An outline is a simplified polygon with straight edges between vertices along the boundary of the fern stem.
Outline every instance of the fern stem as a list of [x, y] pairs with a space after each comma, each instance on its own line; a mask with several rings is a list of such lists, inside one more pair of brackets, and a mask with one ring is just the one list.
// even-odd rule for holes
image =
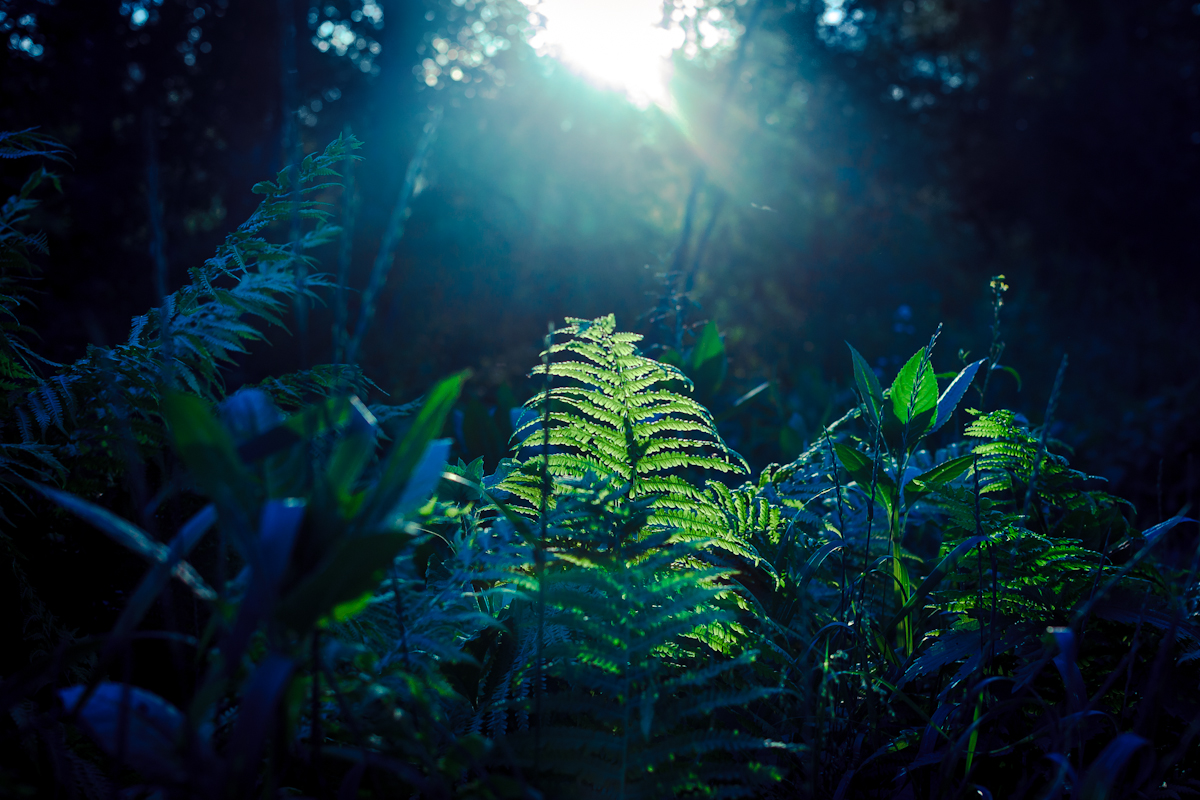
[[317, 778], [319, 785], [324, 788], [320, 769], [321, 747], [323, 735], [321, 728], [319, 697], [320, 670], [319, 666], [320, 654], [320, 628], [314, 628], [311, 646], [312, 675], [311, 698], [311, 722], [310, 731], [311, 743], [310, 766]]
[[993, 321], [991, 326], [992, 340], [989, 350], [987, 371], [985, 371], [983, 384], [979, 390], [981, 410], [985, 409], [985, 400], [991, 374], [996, 368], [1007, 344], [1000, 337], [1000, 309], [1003, 305], [1003, 293], [1009, 289], [1008, 285], [1004, 282], [1005, 276], [1001, 274], [992, 277], [990, 284], [992, 292]]
[[[348, 303], [347, 291], [352, 253], [355, 216], [355, 205], [354, 158], [352, 149], [347, 149], [343, 170], [342, 227], [338, 257], [337, 287], [335, 298], [335, 316], [333, 325], [334, 363], [339, 364], [345, 363], [345, 351], [347, 344], [348, 333], [347, 329]], [[344, 130], [343, 136], [348, 139], [353, 135], [348, 123]]]
[[[835, 485], [839, 523], [839, 534], [844, 540], [845, 534], [845, 523], [840, 476], [833, 446], [829, 435], [828, 428], [824, 428], [824, 435], [830, 458]], [[838, 618], [845, 622], [847, 598], [847, 574], [845, 554], [843, 553], [840, 559], [842, 570], [841, 589], [838, 612]]]
[[867, 509], [867, 524], [864, 551], [864, 566], [861, 580], [859, 601], [860, 613], [865, 601], [865, 594], [870, 565], [870, 549], [872, 538], [875, 505], [877, 497], [879, 465], [881, 458], [880, 452], [881, 426], [875, 424], [875, 439], [872, 454], [872, 477], [870, 489], [869, 503]]
[[361, 300], [359, 315], [355, 330], [344, 355], [345, 363], [354, 363], [358, 350], [375, 313], [376, 298], [385, 283], [393, 261], [396, 248], [404, 233], [404, 224], [418, 179], [423, 171], [427, 156], [443, 116], [443, 109], [439, 106], [433, 110], [430, 120], [426, 124], [413, 156], [408, 165], [402, 187], [388, 223]]
[[400, 632], [400, 639], [404, 669], [411, 674], [412, 670], [410, 661], [409, 646], [404, 606], [401, 594], [401, 578], [398, 568], [393, 561], [392, 570], [392, 583], [397, 619]]
[[544, 634], [545, 620], [545, 548], [548, 530], [547, 515], [551, 488], [549, 471], [551, 394], [552, 386], [551, 361], [555, 327], [552, 320], [549, 325], [542, 357], [545, 376], [542, 421], [541, 505], [539, 518], [540, 532], [539, 539], [535, 546], [535, 567], [538, 591], [537, 608], [538, 616], [536, 636], [535, 679], [534, 691], [535, 697], [535, 755], [534, 774], [540, 774], [541, 738], [543, 724], [542, 699]]
[[1048, 433], [1051, 426], [1068, 361], [1068, 355], [1064, 353], [1050, 395], [1029, 482], [1025, 495], [1021, 513], [1022, 518], [1027, 516], [1034, 496], [1036, 484], [1039, 477], [1041, 464], [1046, 452]]
[[169, 389], [174, 386], [174, 372], [170, 311], [168, 300], [168, 273], [160, 182], [160, 172], [153, 112], [148, 105], [144, 110], [143, 122], [145, 135], [148, 214], [150, 229], [150, 250], [154, 265], [155, 288], [160, 308], [159, 329], [162, 385]]

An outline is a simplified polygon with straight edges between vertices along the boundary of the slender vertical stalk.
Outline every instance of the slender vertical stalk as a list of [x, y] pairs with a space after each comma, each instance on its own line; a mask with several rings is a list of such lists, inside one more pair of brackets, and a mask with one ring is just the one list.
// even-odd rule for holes
[[[844, 542], [845, 534], [845, 525], [841, 483], [837, 462], [827, 426], [824, 430], [824, 436], [831, 461], [837, 499], [839, 526], [839, 534]], [[847, 586], [846, 555], [843, 551], [840, 559], [842, 568], [841, 593], [838, 612], [838, 618], [844, 621], [846, 612], [847, 598]]]
[[[347, 329], [348, 305], [347, 291], [352, 253], [355, 216], [355, 203], [354, 160], [353, 151], [348, 148], [343, 168], [342, 225], [338, 257], [337, 287], [335, 297], [333, 332], [334, 363], [343, 364], [348, 335]], [[346, 124], [343, 138], [349, 139], [351, 135], [350, 125]]]
[[[982, 559], [977, 552], [978, 581], [976, 605], [976, 611], [980, 628], [980, 652], [982, 658], [985, 651], [984, 627], [982, 614], [983, 604], [983, 564]], [[982, 535], [981, 513], [980, 504], [978, 468], [978, 455], [973, 455], [974, 501], [974, 508], [975, 536]], [[985, 662], [985, 677], [988, 666]]]
[[984, 373], [983, 383], [979, 390], [980, 398], [980, 409], [983, 409], [991, 374], [996, 369], [1000, 358], [1005, 348], [1005, 343], [1000, 337], [1000, 310], [1003, 305], [1003, 294], [1009, 287], [1002, 273], [991, 278], [990, 285], [993, 297], [992, 303], [993, 313], [993, 319], [991, 327], [992, 339], [989, 351], [987, 368]]
[[1046, 452], [1048, 433], [1051, 426], [1069, 357], [1064, 354], [1057, 372], [1048, 403], [1029, 483], [1026, 492], [1021, 513], [1023, 517], [1027, 516], [1035, 493], [1036, 484], [1040, 474], [1041, 464]]
[[321, 724], [319, 698], [320, 666], [320, 628], [314, 628], [311, 646], [312, 675], [311, 698], [311, 744], [310, 765], [317, 778], [319, 784], [323, 783], [320, 771], [321, 747], [323, 735]]
[[542, 705], [543, 661], [545, 614], [545, 593], [544, 589], [545, 567], [545, 548], [548, 532], [548, 507], [551, 488], [549, 471], [551, 395], [552, 384], [551, 367], [551, 350], [553, 346], [555, 328], [553, 322], [549, 324], [542, 358], [545, 377], [542, 416], [542, 446], [540, 522], [539, 539], [535, 546], [535, 567], [538, 591], [535, 674], [535, 774], [540, 773], [541, 739], [543, 723]]
[[859, 605], [861, 609], [865, 600], [865, 592], [870, 564], [870, 548], [872, 537], [875, 505], [877, 498], [879, 465], [881, 459], [880, 452], [881, 434], [880, 425], [875, 425], [875, 439], [872, 451], [872, 477], [870, 491], [869, 504], [867, 510], [867, 521], [866, 538], [864, 548], [864, 566], [862, 579], [860, 583], [860, 590]]
[[406, 171], [405, 179], [388, 223], [362, 297], [357, 325], [343, 356], [345, 363], [354, 363], [360, 346], [367, 329], [374, 316], [377, 296], [386, 282], [395, 254], [395, 250], [404, 233], [404, 225], [417, 182], [424, 168], [427, 156], [443, 116], [443, 108], [437, 107], [433, 111]]
[[171, 321], [171, 308], [168, 301], [168, 274], [169, 270], [166, 249], [157, 136], [154, 111], [148, 105], [143, 112], [144, 134], [145, 140], [148, 217], [150, 229], [150, 251], [154, 264], [154, 275], [155, 289], [160, 308], [159, 321], [160, 356], [162, 360], [161, 376], [163, 386], [170, 390], [174, 384], [174, 360], [170, 327]]
[[411, 674], [412, 670], [410, 660], [410, 653], [407, 635], [406, 616], [401, 591], [401, 580], [399, 570], [393, 562], [392, 569], [392, 584], [397, 618], [400, 634], [400, 639], [404, 669]]
[[295, 16], [295, 0], [277, 0], [281, 36], [280, 49], [281, 64], [282, 136], [282, 156], [287, 160], [290, 195], [290, 237], [291, 263], [295, 278], [294, 311], [296, 322], [301, 367], [308, 367], [307, 299], [304, 292], [307, 276], [307, 266], [300, 253], [301, 220], [300, 205], [302, 197], [300, 175], [301, 144], [296, 119], [298, 101]]

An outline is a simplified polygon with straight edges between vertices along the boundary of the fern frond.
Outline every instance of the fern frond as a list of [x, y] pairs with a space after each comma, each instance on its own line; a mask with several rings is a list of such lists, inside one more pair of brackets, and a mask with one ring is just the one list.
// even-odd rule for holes
[[[685, 535], [709, 537], [714, 526], [702, 526], [708, 497], [681, 476], [701, 470], [736, 474], [748, 471], [744, 461], [723, 442], [708, 411], [699, 403], [665, 387], [691, 384], [680, 370], [641, 355], [636, 346], [642, 336], [617, 331], [614, 315], [591, 320], [568, 318], [564, 332], [570, 339], [555, 344], [548, 350], [549, 364], [534, 368], [532, 375], [545, 375], [569, 382], [537, 394], [525, 404], [533, 411], [550, 404], [547, 470], [556, 480], [555, 497], [569, 491], [564, 481], [581, 479], [587, 474], [612, 475], [630, 484], [630, 499], [649, 497], [656, 512], [649, 516], [647, 530], [677, 529]], [[497, 487], [518, 497], [526, 514], [539, 507], [540, 479], [537, 468], [512, 471]], [[542, 435], [532, 435], [543, 423], [539, 413], [514, 431], [518, 457], [528, 465], [541, 464]], [[748, 552], [744, 543], [735, 546], [739, 552]]]

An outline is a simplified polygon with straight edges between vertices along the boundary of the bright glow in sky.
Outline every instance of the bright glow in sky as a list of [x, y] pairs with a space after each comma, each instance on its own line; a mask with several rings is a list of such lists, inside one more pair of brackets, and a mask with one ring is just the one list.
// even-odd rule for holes
[[530, 10], [530, 21], [537, 30], [529, 42], [539, 54], [549, 55], [565, 63], [599, 85], [623, 91], [632, 102], [643, 108], [653, 103], [666, 108], [672, 106], [667, 88], [671, 75], [671, 53], [684, 45], [685, 32], [676, 26], [666, 29], [661, 26], [663, 6], [662, 0], [521, 0]]

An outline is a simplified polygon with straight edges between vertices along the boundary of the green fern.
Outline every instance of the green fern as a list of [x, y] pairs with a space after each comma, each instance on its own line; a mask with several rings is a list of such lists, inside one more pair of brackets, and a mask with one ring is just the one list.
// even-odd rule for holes
[[[654, 798], [694, 792], [712, 796], [748, 796], [779, 775], [759, 761], [764, 751], [785, 746], [751, 733], [742, 715], [746, 706], [777, 694], [777, 689], [757, 683], [749, 673], [756, 654], [746, 649], [728, 658], [710, 646], [710, 630], [734, 621], [727, 570], [686, 565], [699, 563], [703, 543], [662, 530], [647, 534], [657, 510], [654, 497], [631, 498], [628, 484], [618, 486], [593, 474], [566, 482], [550, 518], [548, 559], [541, 589], [546, 608], [545, 629], [557, 632], [544, 646], [546, 685], [540, 716], [508, 737], [523, 769], [537, 769], [536, 783], [554, 796], [632, 798]], [[523, 628], [538, 630], [532, 613], [540, 588], [532, 577], [517, 582], [524, 592]], [[516, 653], [520, 679], [528, 679], [534, 648], [524, 647]], [[507, 701], [527, 714], [538, 709], [526, 689]]]
[[[715, 539], [716, 545], [747, 556], [752, 555], [743, 543], [714, 526], [709, 496], [686, 478], [689, 471], [704, 470], [736, 474], [748, 471], [744, 460], [724, 444], [707, 409], [670, 388], [673, 384], [691, 388], [691, 383], [680, 370], [642, 356], [635, 346], [641, 335], [616, 331], [615, 317], [611, 315], [591, 320], [570, 318], [563, 332], [572, 338], [549, 349], [549, 365], [535, 368], [532, 373], [570, 382], [536, 394], [525, 406], [536, 411], [549, 402], [548, 472], [555, 480], [550, 501], [570, 491], [562, 479], [580, 479], [591, 471], [629, 484], [629, 499], [652, 498], [646, 533], [669, 529]], [[496, 487], [515, 495], [529, 514], [541, 504], [542, 435], [539, 417], [519, 426], [515, 432], [519, 467], [510, 472]]]
[[[303, 253], [335, 239], [339, 229], [328, 222], [331, 214], [325, 204], [306, 197], [329, 186], [336, 170], [361, 144], [352, 137], [335, 140], [321, 153], [310, 154], [300, 165], [301, 194], [298, 215], [315, 223], [295, 244], [273, 242], [262, 236], [269, 225], [290, 220], [292, 194], [286, 169], [275, 182], [261, 182], [254, 191], [266, 195], [252, 216], [234, 231], [203, 266], [190, 269], [190, 282], [166, 297], [160, 307], [132, 320], [128, 341], [111, 348], [89, 347], [86, 356], [35, 384], [15, 399], [10, 417], [16, 439], [28, 445], [50, 445], [56, 458], [87, 459], [102, 473], [120, 469], [121, 453], [131, 446], [146, 457], [165, 447], [158, 397], [167, 380], [195, 394], [218, 401], [225, 393], [220, 367], [246, 351], [246, 344], [263, 338], [263, 325], [283, 325], [283, 314], [297, 294], [312, 297], [329, 282], [314, 272], [298, 283], [291, 265], [294, 258], [313, 259]], [[347, 388], [359, 388], [363, 378], [332, 368], [315, 368], [305, 378], [279, 379], [272, 387], [285, 404], [296, 397], [330, 391], [344, 378]]]
[[[1105, 492], [1085, 489], [1080, 485], [1086, 480], [1105, 480], [1071, 468], [1066, 457], [1040, 446], [1038, 436], [1033, 433], [1023, 419], [1010, 410], [999, 410], [979, 416], [968, 424], [964, 433], [966, 437], [990, 440], [975, 445], [972, 450], [978, 458], [981, 491], [987, 493], [1015, 491], [1018, 483], [1023, 487], [1036, 480], [1035, 493], [1049, 509], [1054, 509], [1065, 515], [1082, 511], [1088, 516], [1099, 517], [1104, 508], [1120, 504], [1129, 506], [1128, 502]], [[1069, 449], [1065, 444], [1052, 439], [1046, 443], [1061, 449]], [[1043, 456], [1039, 465], [1034, 465], [1039, 453]], [[1047, 532], [1053, 527], [1047, 522]]]

